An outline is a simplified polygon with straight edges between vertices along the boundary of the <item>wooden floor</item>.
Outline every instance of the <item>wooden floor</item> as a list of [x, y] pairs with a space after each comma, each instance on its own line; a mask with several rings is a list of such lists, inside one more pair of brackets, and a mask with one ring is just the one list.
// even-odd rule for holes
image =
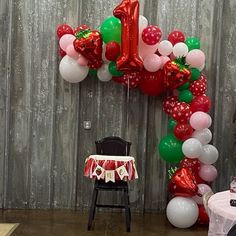
[[65, 236], [82, 236], [86, 235], [91, 236], [121, 236], [125, 235], [138, 236], [160, 236], [207, 236], [207, 228], [205, 227], [196, 226], [186, 230], [178, 229], [171, 226], [166, 219], [165, 215], [155, 214], [132, 214], [131, 233], [126, 233], [125, 230], [124, 213], [97, 213], [95, 220], [94, 229], [91, 231], [87, 231], [87, 214], [79, 212], [62, 210], [5, 210], [0, 212], [0, 222], [15, 223], [21, 223], [12, 235], [15, 236]]

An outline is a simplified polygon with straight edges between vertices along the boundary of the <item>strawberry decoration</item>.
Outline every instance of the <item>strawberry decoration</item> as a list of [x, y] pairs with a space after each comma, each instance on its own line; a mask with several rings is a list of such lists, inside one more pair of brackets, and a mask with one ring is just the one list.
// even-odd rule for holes
[[89, 68], [95, 69], [99, 68], [102, 64], [102, 40], [101, 35], [98, 31], [87, 28], [88, 29], [82, 29], [78, 32], [75, 34], [76, 38], [74, 42], [74, 47], [76, 51], [82, 55], [88, 60], [88, 64]]
[[201, 75], [199, 79], [190, 84], [189, 90], [191, 91], [194, 96], [199, 96], [205, 94], [207, 90], [207, 81], [205, 76], [203, 75]]
[[198, 189], [195, 178], [191, 171], [187, 168], [181, 168], [177, 170], [172, 177], [168, 185], [169, 190], [172, 195], [175, 196], [191, 197], [197, 194], [198, 190]]
[[178, 97], [176, 96], [170, 96], [166, 98], [163, 102], [163, 110], [169, 115], [171, 115], [173, 111], [173, 109], [178, 101]]
[[164, 68], [164, 72], [165, 74], [164, 79], [164, 83], [167, 89], [173, 90], [189, 81], [190, 81], [191, 76], [191, 72], [185, 64], [184, 58], [179, 58], [174, 61], [170, 61], [166, 62], [166, 63], [163, 68]]
[[187, 122], [190, 118], [190, 117], [192, 114], [192, 112], [190, 108], [189, 104], [188, 104], [184, 102], [178, 102], [177, 104], [176, 102], [174, 109], [173, 107], [172, 118], [181, 123]]

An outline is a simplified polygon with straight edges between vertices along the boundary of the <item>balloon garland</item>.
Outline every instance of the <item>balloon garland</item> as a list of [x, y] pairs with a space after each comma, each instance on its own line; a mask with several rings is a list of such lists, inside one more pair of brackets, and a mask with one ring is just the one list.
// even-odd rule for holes
[[169, 173], [170, 180], [168, 186], [169, 191], [173, 198], [168, 204], [166, 213], [170, 223], [179, 228], [189, 227], [196, 223], [208, 224], [208, 217], [203, 205], [202, 195], [211, 190], [210, 186], [217, 176], [217, 171], [213, 164], [218, 160], [218, 151], [213, 145], [209, 144], [212, 138], [212, 134], [209, 128], [213, 122], [208, 113], [211, 107], [210, 98], [206, 95], [207, 85], [206, 76], [201, 72], [205, 65], [205, 55], [201, 49], [200, 40], [194, 36], [186, 38], [182, 31], [176, 30], [170, 33], [167, 40], [162, 40], [162, 30], [157, 26], [148, 24], [148, 20], [143, 16], [139, 14], [139, 0], [123, 0], [113, 11], [114, 16], [108, 18], [100, 25], [100, 31], [91, 29], [88, 25], [81, 25], [74, 29], [66, 24], [58, 26], [57, 33], [59, 40], [59, 52], [62, 58], [59, 67], [60, 73], [64, 80], [73, 83], [82, 82], [89, 74], [96, 75], [100, 81], [105, 82], [112, 80], [125, 86], [129, 89], [137, 88], [143, 93], [150, 96], [156, 96], [168, 92], [169, 96], [163, 100], [163, 109], [170, 117], [168, 124], [170, 133], [161, 139], [158, 147], [161, 158], [169, 163], [179, 163], [179, 168], [170, 168]]

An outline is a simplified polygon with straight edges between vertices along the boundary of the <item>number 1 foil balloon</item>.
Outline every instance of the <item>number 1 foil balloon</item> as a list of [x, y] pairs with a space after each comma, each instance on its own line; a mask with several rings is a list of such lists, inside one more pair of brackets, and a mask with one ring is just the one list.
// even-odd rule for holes
[[143, 66], [143, 63], [141, 59], [138, 54], [138, 39], [139, 31], [138, 33], [139, 26], [138, 22], [139, 18], [139, 1], [137, 0], [124, 0], [113, 10], [113, 15], [121, 20], [122, 26], [121, 50], [121, 54], [119, 58], [117, 60], [117, 68], [122, 71], [127, 72], [127, 71], [142, 70]]

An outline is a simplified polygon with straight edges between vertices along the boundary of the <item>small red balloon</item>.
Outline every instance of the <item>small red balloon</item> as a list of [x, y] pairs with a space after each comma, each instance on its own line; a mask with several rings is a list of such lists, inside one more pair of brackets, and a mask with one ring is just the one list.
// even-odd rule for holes
[[168, 37], [168, 41], [169, 41], [171, 42], [173, 46], [178, 43], [180, 42], [184, 42], [185, 41], [185, 37], [183, 33], [181, 31], [175, 30], [176, 31], [172, 31], [169, 35]]
[[63, 25], [59, 25], [57, 28], [57, 35], [59, 39], [64, 35], [67, 34], [74, 34], [73, 30], [70, 26], [66, 24], [61, 24]]
[[198, 191], [198, 188], [196, 183], [195, 178], [192, 172], [187, 168], [181, 168], [177, 170], [172, 177], [168, 185], [168, 188], [170, 192], [173, 196], [177, 196], [190, 197], [196, 195]]
[[85, 30], [90, 28], [86, 25], [84, 24], [82, 25], [81, 25], [75, 28], [74, 30], [74, 34], [78, 33], [82, 30]]
[[153, 45], [157, 44], [160, 40], [162, 35], [162, 33], [159, 27], [158, 27], [154, 25], [150, 25], [148, 26], [143, 30], [142, 34], [142, 38], [143, 42], [147, 44], [148, 45]]
[[113, 61], [115, 61], [119, 55], [120, 53], [120, 45], [116, 42], [114, 41], [110, 41], [112, 42], [107, 43], [106, 47], [105, 56], [108, 60]]
[[192, 93], [195, 96], [199, 96], [205, 94], [207, 90], [207, 81], [205, 76], [203, 75], [201, 75], [199, 79], [195, 81], [190, 84], [189, 89]]
[[180, 163], [180, 167], [183, 168], [187, 168], [195, 175], [196, 173], [197, 175], [200, 169], [201, 164], [199, 160], [196, 158], [187, 158], [187, 157], [183, 159]]
[[178, 103], [178, 97], [176, 96], [168, 96], [163, 102], [163, 110], [169, 115], [171, 115], [173, 111], [174, 106], [175, 108], [176, 103]]
[[66, 52], [59, 47], [59, 53], [62, 58], [66, 55]]
[[140, 72], [127, 72], [123, 75], [124, 79], [124, 83], [123, 84], [129, 88], [134, 88], [138, 87], [140, 82], [141, 78]]
[[190, 105], [192, 112], [202, 111], [204, 112], [208, 112], [210, 109], [211, 105], [211, 101], [209, 97], [205, 95], [200, 95], [196, 97], [195, 97], [192, 101]]
[[209, 223], [209, 218], [204, 206], [205, 205], [198, 205], [199, 210], [199, 214], [198, 218], [197, 223], [201, 225], [208, 225]]
[[187, 122], [190, 118], [190, 117], [192, 114], [192, 112], [190, 108], [189, 104], [188, 104], [184, 102], [178, 102], [177, 104], [176, 102], [174, 109], [173, 107], [172, 118], [181, 123]]
[[142, 71], [141, 74], [142, 79], [141, 79], [139, 84], [139, 88], [143, 93], [148, 95], [151, 96], [157, 96], [165, 92], [166, 91], [165, 88], [163, 81], [163, 70], [159, 70], [156, 72], [149, 72], [145, 70], [146, 71]]
[[190, 124], [183, 123], [179, 123], [175, 126], [174, 130], [174, 134], [176, 137], [177, 138], [183, 141], [184, 141], [192, 136], [193, 130], [193, 129]]

